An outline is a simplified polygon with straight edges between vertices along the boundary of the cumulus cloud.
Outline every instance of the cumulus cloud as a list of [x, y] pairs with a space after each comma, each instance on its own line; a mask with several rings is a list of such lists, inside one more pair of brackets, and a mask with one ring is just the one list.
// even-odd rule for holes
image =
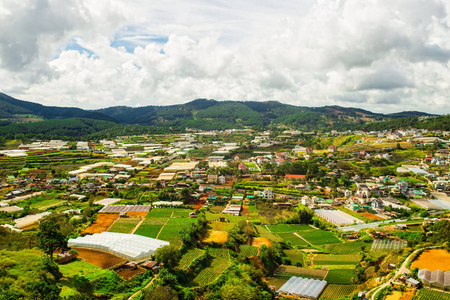
[[0, 5], [0, 75], [2, 79], [1, 91], [23, 99], [50, 105], [78, 106], [84, 108], [97, 108], [115, 105], [162, 105], [187, 102], [196, 98], [212, 98], [220, 100], [274, 100], [297, 105], [313, 106], [332, 105], [355, 106], [379, 112], [418, 110], [440, 113], [449, 111], [450, 104], [447, 100], [450, 79], [449, 64], [450, 55], [449, 2], [437, 0], [384, 1], [380, 0], [351, 0], [285, 1], [281, 4], [274, 1], [187, 1], [175, 0], [152, 3], [143, 0], [125, 1], [50, 0], [20, 1], [5, 0]]

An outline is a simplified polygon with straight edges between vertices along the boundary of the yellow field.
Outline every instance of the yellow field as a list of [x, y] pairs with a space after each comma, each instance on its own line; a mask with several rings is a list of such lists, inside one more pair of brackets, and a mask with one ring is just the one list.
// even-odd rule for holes
[[423, 252], [411, 265], [411, 269], [417, 268], [421, 269], [425, 268], [431, 271], [436, 270], [446, 271], [450, 270], [450, 253], [443, 249], [434, 249], [428, 250]]

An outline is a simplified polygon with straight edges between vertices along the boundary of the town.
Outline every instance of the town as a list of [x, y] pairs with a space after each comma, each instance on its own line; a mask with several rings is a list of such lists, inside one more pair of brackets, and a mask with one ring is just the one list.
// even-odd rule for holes
[[450, 223], [449, 219], [450, 201], [450, 132], [412, 128], [380, 131], [302, 132], [283, 125], [269, 130], [242, 129], [210, 130], [187, 129], [184, 133], [136, 135], [96, 140], [46, 140], [28, 139], [7, 141], [0, 153], [0, 276], [2, 283], [0, 294], [7, 295], [4, 299], [45, 299], [106, 299], [386, 299], [390, 300], [431, 299], [450, 299]]

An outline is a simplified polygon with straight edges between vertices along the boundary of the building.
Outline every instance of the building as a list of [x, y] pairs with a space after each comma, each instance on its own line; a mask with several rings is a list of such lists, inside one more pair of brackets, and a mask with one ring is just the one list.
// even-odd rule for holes
[[220, 184], [224, 184], [226, 181], [226, 177], [222, 175], [218, 177], [218, 181]]
[[268, 188], [266, 189], [264, 189], [263, 194], [263, 198], [268, 199], [274, 199], [274, 195], [272, 189]]
[[421, 269], [418, 273], [418, 277], [421, 281], [424, 287], [431, 288], [436, 288], [442, 290], [449, 291], [450, 289], [450, 271], [446, 271], [446, 272], [438, 270], [432, 271], [430, 271], [426, 269]]
[[235, 216], [239, 216], [242, 210], [242, 205], [236, 205], [238, 204], [232, 205], [234, 204], [229, 204], [222, 212], [222, 213], [227, 214], [233, 215]]
[[338, 150], [338, 148], [334, 145], [330, 146], [329, 145], [328, 150], [331, 152], [337, 152]]

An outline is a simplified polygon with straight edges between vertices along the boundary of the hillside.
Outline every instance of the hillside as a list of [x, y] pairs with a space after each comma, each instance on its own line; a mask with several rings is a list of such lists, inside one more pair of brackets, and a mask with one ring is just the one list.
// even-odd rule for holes
[[[271, 125], [283, 125], [293, 128], [310, 131], [314, 130], [321, 131], [359, 129], [365, 129], [376, 130], [389, 128], [393, 126], [406, 126], [417, 123], [418, 117], [431, 115], [420, 112], [402, 112], [384, 115], [357, 108], [352, 108], [336, 106], [312, 107], [305, 107], [286, 104], [276, 101], [220, 101], [204, 99], [199, 99], [183, 104], [164, 106], [127, 107], [119, 106], [89, 111], [78, 108], [62, 107], [51, 107], [27, 101], [18, 100], [7, 95], [0, 93], [0, 127], [14, 123], [29, 123], [55, 119], [87, 119], [112, 122], [127, 125], [151, 126], [150, 130], [154, 132], [155, 126], [176, 129], [192, 128], [206, 130], [251, 127], [255, 126], [261, 128]], [[75, 134], [75, 130], [69, 131], [65, 128], [65, 136], [78, 136], [95, 133], [107, 129], [81, 125], [77, 123], [76, 128], [83, 128], [81, 133]], [[7, 128], [2, 131], [30, 133], [34, 131], [41, 131], [36, 125], [24, 126], [17, 125]], [[44, 123], [46, 128], [51, 124], [52, 129], [57, 123]], [[133, 127], [133, 131], [143, 131]], [[114, 127], [112, 123], [106, 127]], [[70, 121], [72, 126], [74, 121]]]

